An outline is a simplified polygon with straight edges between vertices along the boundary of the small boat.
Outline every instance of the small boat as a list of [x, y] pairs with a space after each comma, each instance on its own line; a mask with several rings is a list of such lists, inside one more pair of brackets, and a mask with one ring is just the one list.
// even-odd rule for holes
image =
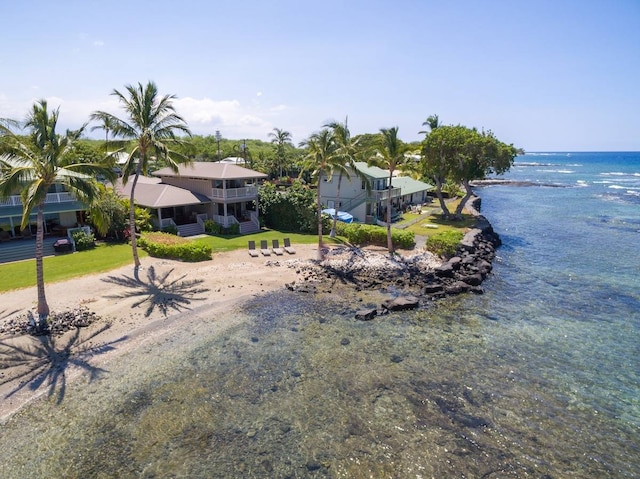
[[333, 208], [323, 209], [321, 213], [326, 214], [328, 215], [333, 219], [337, 217], [337, 220], [343, 222], [348, 223], [352, 223], [354, 218], [353, 217], [353, 216], [346, 212], [338, 211], [336, 215], [336, 210]]

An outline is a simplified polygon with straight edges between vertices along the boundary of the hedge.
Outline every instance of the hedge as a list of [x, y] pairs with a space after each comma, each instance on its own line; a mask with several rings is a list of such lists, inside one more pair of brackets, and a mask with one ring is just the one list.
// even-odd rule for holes
[[447, 258], [454, 256], [458, 246], [465, 235], [460, 231], [450, 230], [436, 233], [428, 237], [426, 243], [426, 249], [439, 256]]
[[[364, 245], [372, 245], [387, 246], [387, 232], [385, 227], [355, 223], [348, 224], [341, 222], [337, 222], [337, 231], [338, 235], [345, 237], [349, 243], [361, 246]], [[415, 244], [415, 236], [414, 232], [392, 228], [391, 231], [392, 237], [392, 241], [395, 247], [405, 249], [411, 249]]]
[[155, 232], [151, 233], [143, 233], [137, 243], [151, 256], [163, 258], [174, 259], [191, 262], [211, 260], [212, 250], [211, 246], [204, 244], [188, 240], [171, 234], [160, 232]]

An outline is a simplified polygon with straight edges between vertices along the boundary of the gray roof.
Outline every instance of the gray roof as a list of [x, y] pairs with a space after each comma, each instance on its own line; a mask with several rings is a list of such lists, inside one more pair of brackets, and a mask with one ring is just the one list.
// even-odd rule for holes
[[168, 167], [155, 171], [152, 175], [162, 177], [187, 177], [203, 179], [256, 179], [267, 178], [268, 175], [246, 168], [234, 164], [214, 162], [193, 162], [186, 165], [180, 165], [177, 173], [172, 170]]
[[[166, 207], [190, 205], [194, 204], [209, 203], [211, 200], [204, 195], [181, 188], [170, 185], [147, 181], [153, 179], [141, 176], [137, 184], [136, 184], [134, 201], [136, 205], [153, 208], [162, 208]], [[116, 183], [115, 187], [119, 194], [124, 197], [130, 197], [133, 180], [128, 181], [126, 185], [122, 185], [120, 180]]]

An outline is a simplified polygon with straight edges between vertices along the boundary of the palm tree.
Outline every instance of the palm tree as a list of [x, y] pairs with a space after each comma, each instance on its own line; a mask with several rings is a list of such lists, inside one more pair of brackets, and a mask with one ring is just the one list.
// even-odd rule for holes
[[359, 138], [352, 139], [348, 127], [348, 117], [344, 123], [335, 122], [331, 122], [323, 126], [331, 129], [337, 147], [336, 152], [335, 165], [345, 167], [337, 169], [339, 173], [336, 194], [336, 215], [334, 215], [330, 237], [336, 237], [337, 219], [337, 210], [340, 203], [340, 195], [341, 183], [344, 173], [351, 180], [349, 172], [354, 172], [360, 178], [364, 180], [368, 188], [369, 184], [366, 177], [355, 168], [355, 163], [359, 145]]
[[126, 85], [124, 93], [114, 89], [112, 95], [116, 96], [122, 104], [127, 115], [127, 119], [123, 120], [107, 112], [97, 111], [90, 116], [92, 120], [101, 121], [103, 125], [109, 122], [114, 138], [121, 138], [125, 141], [133, 144], [123, 169], [123, 184], [127, 183], [132, 174], [133, 180], [130, 196], [129, 223], [130, 235], [135, 271], [141, 266], [137, 251], [135, 223], [135, 188], [140, 175], [147, 173], [152, 156], [166, 163], [176, 173], [180, 164], [190, 161], [186, 155], [170, 149], [169, 146], [182, 144], [183, 140], [176, 134], [183, 133], [190, 137], [191, 133], [184, 119], [175, 112], [172, 102], [176, 95], [159, 96], [158, 89], [154, 82], [149, 81], [144, 87], [140, 82], [136, 85]]
[[35, 256], [36, 262], [38, 329], [42, 331], [46, 324], [46, 319], [50, 312], [45, 293], [43, 264], [44, 208], [49, 188], [55, 183], [60, 183], [79, 200], [89, 205], [97, 195], [98, 187], [94, 179], [98, 174], [112, 180], [113, 172], [105, 163], [74, 162], [73, 147], [86, 127], [86, 123], [79, 130], [69, 131], [63, 136], [55, 133], [60, 109], [49, 111], [46, 100], [39, 100], [32, 107], [25, 122], [21, 126], [29, 131], [27, 136], [17, 135], [4, 121], [0, 128], [0, 136], [4, 141], [5, 154], [0, 158], [0, 197], [5, 197], [20, 191], [23, 207], [21, 225], [23, 229], [28, 226], [32, 212], [36, 210], [36, 237]]
[[322, 218], [321, 189], [322, 179], [323, 175], [329, 177], [337, 170], [345, 170], [344, 166], [336, 159], [340, 158], [336, 155], [337, 147], [334, 136], [329, 129], [325, 128], [319, 132], [312, 134], [308, 139], [300, 143], [300, 147], [307, 147], [307, 152], [303, 159], [303, 171], [311, 170], [311, 177], [317, 179], [317, 209], [318, 231], [318, 259], [323, 260]]
[[292, 145], [292, 137], [290, 132], [282, 129], [277, 128], [273, 128], [273, 132], [270, 132], [268, 136], [272, 138], [271, 143], [276, 144], [276, 160], [279, 167], [279, 176], [281, 179], [283, 172], [283, 167], [286, 163], [286, 145]]
[[102, 119], [102, 124], [92, 127], [90, 131], [94, 131], [100, 129], [105, 130], [105, 152], [108, 153], [109, 133], [113, 131], [114, 127], [114, 124], [111, 118], [106, 117]]
[[434, 130], [440, 126], [439, 118], [437, 114], [436, 114], [428, 116], [426, 120], [426, 121], [422, 123], [422, 126], [429, 126], [429, 131], [420, 131], [417, 133], [422, 134], [428, 134], [429, 132]]
[[369, 161], [370, 164], [389, 171], [389, 177], [386, 212], [387, 236], [387, 242], [389, 253], [393, 254], [393, 246], [391, 234], [391, 199], [392, 181], [394, 172], [410, 166], [411, 158], [405, 155], [405, 148], [402, 142], [397, 135], [398, 131], [398, 127], [394, 127], [389, 129], [381, 129], [381, 143]]

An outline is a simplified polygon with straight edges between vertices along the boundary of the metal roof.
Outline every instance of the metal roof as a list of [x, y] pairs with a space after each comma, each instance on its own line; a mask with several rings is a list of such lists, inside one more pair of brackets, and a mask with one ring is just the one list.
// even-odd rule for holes
[[160, 177], [187, 177], [205, 179], [258, 179], [267, 178], [268, 175], [246, 168], [234, 164], [214, 162], [193, 162], [185, 165], [180, 165], [177, 173], [168, 167], [155, 171], [152, 175]]
[[[160, 208], [207, 203], [212, 201], [204, 195], [181, 188], [170, 185], [154, 182], [149, 182], [147, 178], [141, 176], [142, 181], [140, 181], [136, 184], [134, 201], [136, 205], [153, 208]], [[120, 181], [116, 185], [116, 189], [121, 196], [129, 198], [131, 193], [131, 187], [133, 182], [132, 180], [123, 185]]]
[[356, 168], [362, 173], [372, 178], [377, 179], [383, 179], [389, 177], [389, 171], [380, 168], [375, 166], [370, 166], [365, 162], [355, 162]]
[[414, 179], [410, 177], [402, 177], [394, 177], [392, 181], [392, 187], [397, 188], [401, 188], [401, 193], [403, 196], [406, 195], [416, 193], [423, 191], [428, 191], [432, 190], [435, 186]]

